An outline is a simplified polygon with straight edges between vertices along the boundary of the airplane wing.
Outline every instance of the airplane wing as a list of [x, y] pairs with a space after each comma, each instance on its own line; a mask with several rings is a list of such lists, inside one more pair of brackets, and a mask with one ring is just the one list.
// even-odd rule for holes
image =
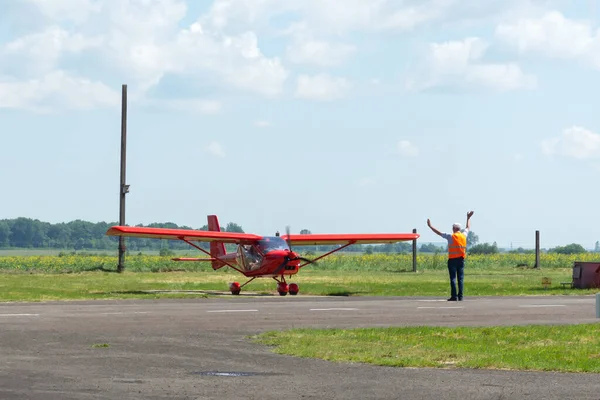
[[387, 243], [394, 243], [402, 241], [410, 241], [418, 239], [420, 235], [416, 233], [383, 233], [381, 234], [299, 234], [283, 235], [282, 238], [287, 241], [289, 239], [292, 245], [316, 245], [339, 244], [364, 244]]
[[186, 229], [152, 228], [144, 227], [113, 226], [107, 230], [106, 235], [111, 236], [119, 236], [145, 238], [160, 239], [182, 240], [204, 242], [211, 242], [213, 241], [225, 243], [248, 244], [263, 238], [259, 235], [242, 233], [213, 231], [205, 231]]

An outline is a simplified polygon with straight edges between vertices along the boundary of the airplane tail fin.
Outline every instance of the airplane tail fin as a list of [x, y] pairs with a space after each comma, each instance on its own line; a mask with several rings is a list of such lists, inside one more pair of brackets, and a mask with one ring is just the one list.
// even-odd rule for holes
[[[210, 244], [210, 251], [211, 257], [216, 259], [212, 261], [212, 269], [216, 270], [226, 265], [226, 264], [218, 259], [226, 254], [225, 246], [223, 242], [212, 241]], [[217, 232], [221, 231], [217, 215], [208, 215], [208, 230]]]

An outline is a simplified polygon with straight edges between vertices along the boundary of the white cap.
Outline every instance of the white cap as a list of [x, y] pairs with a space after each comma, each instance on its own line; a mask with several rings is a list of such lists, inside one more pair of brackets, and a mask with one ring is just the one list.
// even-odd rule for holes
[[460, 223], [455, 223], [452, 225], [453, 229], [455, 228], [459, 230], [461, 230], [462, 227]]

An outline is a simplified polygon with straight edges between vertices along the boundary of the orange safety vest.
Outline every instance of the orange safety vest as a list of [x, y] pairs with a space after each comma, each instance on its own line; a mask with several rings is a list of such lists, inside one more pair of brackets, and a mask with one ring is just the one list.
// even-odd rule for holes
[[465, 235], [461, 232], [457, 232], [452, 234], [452, 239], [448, 246], [449, 259], [455, 258], [466, 257], [466, 246], [467, 240]]

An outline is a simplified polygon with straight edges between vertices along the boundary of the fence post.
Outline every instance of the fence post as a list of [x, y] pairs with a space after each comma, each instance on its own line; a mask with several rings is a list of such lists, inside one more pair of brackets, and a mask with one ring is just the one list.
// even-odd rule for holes
[[534, 268], [539, 268], [540, 266], [540, 234], [539, 230], [536, 230], [535, 235], [535, 263]]
[[[415, 239], [413, 239], [412, 247], [413, 257], [412, 261], [413, 267], [413, 272], [417, 272], [417, 240]], [[417, 233], [417, 229], [416, 228], [412, 230], [413, 234], [415, 234]]]

